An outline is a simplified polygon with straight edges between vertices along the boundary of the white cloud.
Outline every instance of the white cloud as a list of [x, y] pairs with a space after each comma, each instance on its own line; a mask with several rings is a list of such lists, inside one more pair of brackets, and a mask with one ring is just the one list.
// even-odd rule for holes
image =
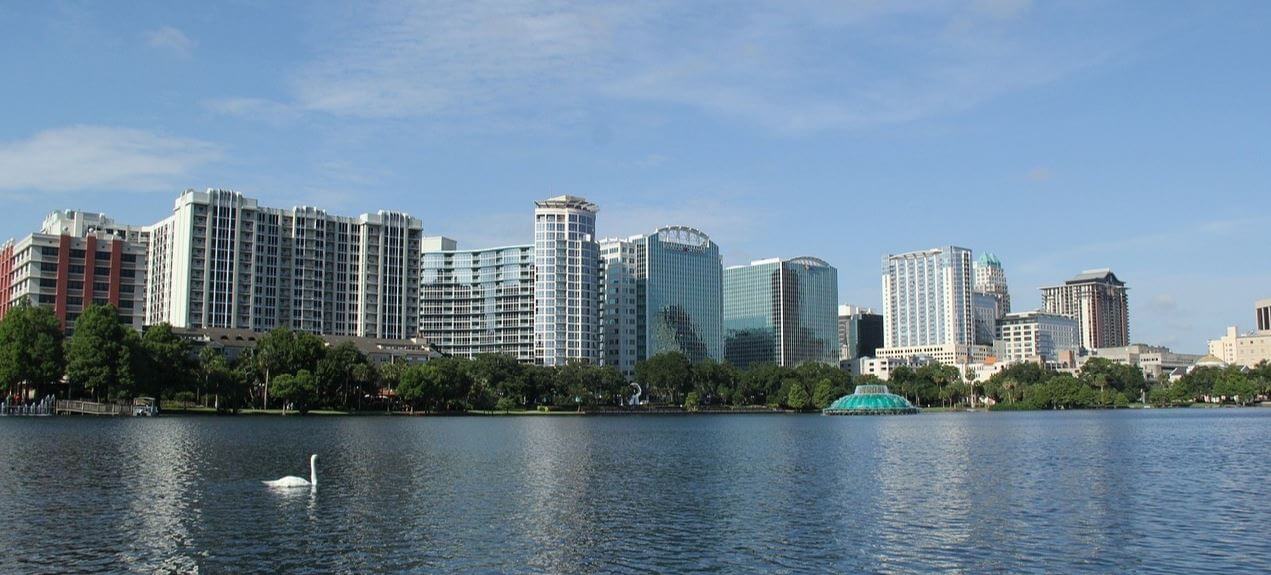
[[911, 1], [843, 3], [795, 2], [707, 5], [697, 3], [653, 2], [613, 6], [585, 2], [390, 1], [336, 19], [313, 34], [322, 40], [314, 60], [290, 79], [296, 108], [362, 118], [482, 119], [481, 125], [529, 125], [571, 121], [582, 110], [605, 111], [615, 102], [642, 101], [737, 118], [782, 132], [795, 133], [903, 122], [968, 108], [1007, 92], [1052, 82], [1104, 60], [1101, 38], [1060, 39], [1029, 23], [1029, 0]]
[[217, 146], [203, 141], [165, 136], [142, 130], [114, 127], [80, 125], [41, 131], [28, 139], [0, 143], [0, 190], [56, 192], [96, 189], [136, 191], [170, 190], [197, 167], [220, 158], [221, 152]]
[[272, 124], [283, 124], [299, 118], [300, 111], [289, 105], [270, 100], [259, 98], [236, 97], [205, 100], [201, 103], [203, 107], [218, 114], [253, 118], [265, 121]]
[[165, 26], [146, 32], [146, 39], [149, 47], [166, 50], [183, 57], [189, 56], [196, 43], [180, 30], [170, 26]]

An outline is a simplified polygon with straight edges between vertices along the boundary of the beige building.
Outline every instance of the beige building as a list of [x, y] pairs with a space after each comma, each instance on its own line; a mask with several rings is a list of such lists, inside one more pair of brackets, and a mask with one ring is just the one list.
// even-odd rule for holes
[[1085, 357], [1078, 361], [1078, 368], [1092, 357], [1102, 357], [1118, 363], [1122, 363], [1140, 368], [1147, 379], [1156, 381], [1160, 381], [1171, 373], [1178, 369], [1185, 369], [1196, 363], [1202, 356], [1194, 354], [1175, 353], [1165, 347], [1140, 344], [1134, 344], [1126, 346], [1113, 347], [1090, 350], [1090, 355]]
[[1208, 341], [1209, 354], [1229, 364], [1252, 367], [1263, 361], [1271, 361], [1271, 331], [1265, 330], [1247, 334], [1239, 334], [1236, 326], [1229, 326], [1224, 337]]

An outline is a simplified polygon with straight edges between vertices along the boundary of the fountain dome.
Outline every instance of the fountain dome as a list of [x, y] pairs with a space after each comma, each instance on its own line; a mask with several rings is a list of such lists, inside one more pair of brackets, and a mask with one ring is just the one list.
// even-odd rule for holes
[[876, 415], [899, 414], [914, 414], [920, 411], [904, 397], [890, 393], [887, 385], [857, 385], [854, 393], [839, 398], [822, 412], [827, 415]]

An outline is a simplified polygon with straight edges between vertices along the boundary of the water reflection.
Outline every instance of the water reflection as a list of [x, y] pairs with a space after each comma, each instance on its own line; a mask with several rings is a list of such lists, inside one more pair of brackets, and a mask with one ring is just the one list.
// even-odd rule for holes
[[[1271, 521], [1265, 484], [1271, 465], [1263, 453], [1271, 437], [1271, 410], [1204, 411], [951, 414], [871, 418], [763, 416], [587, 418], [210, 418], [1, 420], [0, 550], [0, 572], [407, 572], [596, 573], [673, 572], [1065, 572], [1226, 573], [1261, 572], [1271, 559], [1263, 531]], [[272, 493], [259, 481], [298, 472], [311, 453], [319, 453], [319, 489]]]

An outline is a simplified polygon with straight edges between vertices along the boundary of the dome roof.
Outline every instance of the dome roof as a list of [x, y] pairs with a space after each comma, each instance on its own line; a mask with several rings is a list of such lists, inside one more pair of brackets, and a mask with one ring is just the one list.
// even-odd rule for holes
[[858, 385], [853, 394], [841, 397], [822, 412], [828, 415], [870, 415], [893, 414], [911, 414], [919, 412], [906, 398], [890, 393], [886, 385]]

